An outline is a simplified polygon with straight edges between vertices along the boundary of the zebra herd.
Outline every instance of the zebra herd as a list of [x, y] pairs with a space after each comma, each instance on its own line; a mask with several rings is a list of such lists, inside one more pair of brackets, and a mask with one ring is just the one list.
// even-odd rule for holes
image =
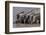
[[37, 14], [30, 14], [32, 15], [26, 14], [27, 15], [21, 14], [22, 15], [18, 14], [17, 13], [17, 17], [15, 18], [17, 18], [16, 23], [28, 24], [33, 24], [37, 23], [35, 24], [40, 24], [40, 14], [39, 13]]

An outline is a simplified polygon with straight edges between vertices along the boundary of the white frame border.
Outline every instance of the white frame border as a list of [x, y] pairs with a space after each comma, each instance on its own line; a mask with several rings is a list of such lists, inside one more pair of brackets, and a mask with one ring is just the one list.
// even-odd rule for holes
[[[9, 6], [9, 31], [12, 32], [16, 32], [27, 31], [36, 31], [43, 30], [43, 5], [39, 5], [29, 4], [24, 4], [14, 3], [10, 3]], [[20, 28], [13, 28], [13, 7], [31, 7], [40, 8], [41, 10], [40, 9], [41, 14], [40, 12], [41, 16], [40, 14], [41, 18], [41, 23], [40, 27], [32, 27]]]

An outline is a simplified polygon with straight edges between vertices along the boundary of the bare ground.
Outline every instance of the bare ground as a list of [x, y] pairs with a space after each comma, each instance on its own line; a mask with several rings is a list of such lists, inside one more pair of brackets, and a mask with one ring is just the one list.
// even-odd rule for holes
[[17, 28], [24, 27], [39, 27], [41, 25], [39, 24], [23, 24], [19, 23], [17, 24], [13, 24], [13, 28]]

